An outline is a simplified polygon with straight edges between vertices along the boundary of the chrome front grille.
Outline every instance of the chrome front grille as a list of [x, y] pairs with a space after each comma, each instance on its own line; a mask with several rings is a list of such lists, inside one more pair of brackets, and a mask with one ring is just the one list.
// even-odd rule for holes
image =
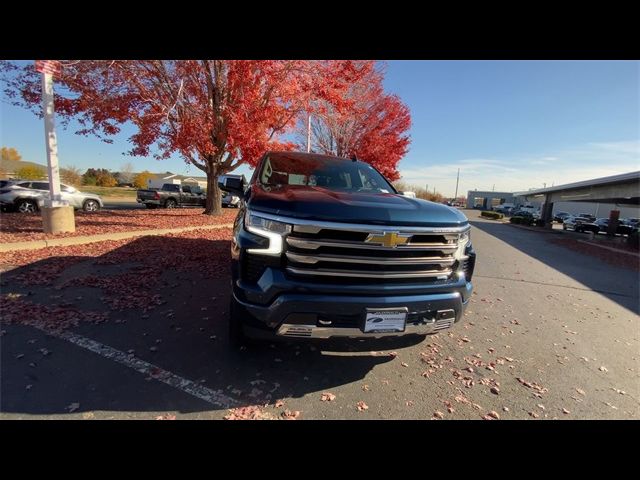
[[372, 226], [331, 227], [310, 225], [293, 225], [293, 230], [286, 238], [286, 270], [289, 274], [297, 276], [351, 277], [372, 280], [378, 279], [388, 281], [413, 279], [418, 280], [446, 280], [458, 265], [454, 255], [458, 247], [459, 231], [449, 232], [444, 229], [437, 229], [383, 228]]

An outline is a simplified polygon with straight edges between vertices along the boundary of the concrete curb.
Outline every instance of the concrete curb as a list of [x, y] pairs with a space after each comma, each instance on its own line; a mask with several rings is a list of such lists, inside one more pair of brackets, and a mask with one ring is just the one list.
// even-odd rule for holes
[[541, 227], [532, 227], [515, 224], [508, 222], [504, 222], [504, 224], [507, 224], [513, 227], [519, 228], [524, 230], [537, 232], [540, 233], [548, 233], [559, 234], [563, 232], [562, 230], [558, 229], [549, 229]]
[[185, 227], [170, 229], [155, 229], [119, 232], [104, 234], [57, 238], [42, 240], [23, 242], [19, 242], [0, 244], [0, 252], [16, 251], [21, 250], [34, 250], [48, 247], [78, 245], [93, 243], [111, 240], [118, 240], [132, 238], [140, 236], [161, 235], [172, 233], [177, 233], [201, 229], [214, 229], [232, 227], [234, 223], [228, 223], [219, 225], [208, 225]]

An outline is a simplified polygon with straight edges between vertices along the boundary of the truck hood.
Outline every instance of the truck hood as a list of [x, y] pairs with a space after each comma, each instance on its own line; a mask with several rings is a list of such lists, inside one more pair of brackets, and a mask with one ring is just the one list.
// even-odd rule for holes
[[337, 222], [380, 225], [441, 227], [454, 227], [469, 224], [466, 216], [456, 209], [445, 205], [391, 193], [368, 193], [358, 192], [350, 193], [331, 190], [322, 187], [292, 186], [265, 187], [255, 184], [251, 186], [247, 202], [249, 210], [303, 219]]

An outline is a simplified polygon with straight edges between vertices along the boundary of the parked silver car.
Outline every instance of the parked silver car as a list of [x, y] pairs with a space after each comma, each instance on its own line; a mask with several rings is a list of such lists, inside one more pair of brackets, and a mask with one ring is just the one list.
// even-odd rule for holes
[[[24, 213], [35, 212], [44, 205], [45, 200], [49, 198], [49, 183], [45, 181], [19, 180], [11, 180], [0, 186], [0, 205], [3, 209], [9, 209]], [[98, 195], [89, 193], [80, 192], [74, 187], [61, 184], [61, 193], [62, 199], [66, 201], [76, 209], [82, 209], [88, 212], [96, 211], [103, 207], [103, 201]]]

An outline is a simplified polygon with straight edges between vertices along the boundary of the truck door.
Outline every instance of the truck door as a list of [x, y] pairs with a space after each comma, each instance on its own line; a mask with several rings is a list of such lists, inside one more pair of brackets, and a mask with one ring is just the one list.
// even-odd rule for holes
[[190, 186], [183, 186], [182, 189], [182, 201], [183, 205], [193, 205], [194, 203], [194, 196], [193, 194]]

